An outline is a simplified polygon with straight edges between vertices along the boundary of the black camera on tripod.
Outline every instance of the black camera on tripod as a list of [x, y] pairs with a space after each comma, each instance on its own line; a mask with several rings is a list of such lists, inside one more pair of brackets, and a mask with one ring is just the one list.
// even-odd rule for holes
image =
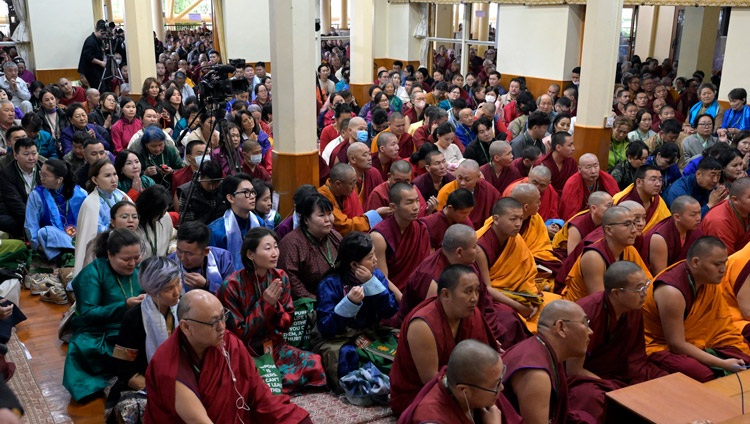
[[103, 41], [108, 41], [112, 40], [115, 36], [114, 32], [115, 26], [115, 22], [110, 22], [106, 20], [99, 20], [96, 25], [96, 31], [103, 31], [102, 37], [101, 37]]
[[216, 65], [209, 67], [209, 71], [205, 75], [200, 82], [200, 87], [199, 104], [202, 105], [208, 103], [220, 103], [226, 101], [227, 98], [249, 89], [249, 83], [245, 78], [235, 79], [230, 79], [229, 75], [234, 73], [237, 68], [244, 67], [245, 63], [244, 59], [230, 59], [230, 65]]

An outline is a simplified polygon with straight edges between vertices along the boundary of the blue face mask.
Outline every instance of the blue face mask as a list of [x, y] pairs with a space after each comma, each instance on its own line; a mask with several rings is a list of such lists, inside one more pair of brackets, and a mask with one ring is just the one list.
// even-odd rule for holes
[[368, 138], [368, 131], [366, 130], [361, 130], [357, 131], [357, 140], [361, 142], [366, 142]]

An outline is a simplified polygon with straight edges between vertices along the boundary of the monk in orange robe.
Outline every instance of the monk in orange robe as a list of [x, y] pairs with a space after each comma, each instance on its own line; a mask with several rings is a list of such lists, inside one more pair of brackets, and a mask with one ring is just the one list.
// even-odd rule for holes
[[606, 270], [611, 264], [619, 260], [627, 260], [638, 264], [650, 279], [651, 275], [646, 264], [642, 261], [639, 252], [632, 246], [638, 234], [633, 213], [621, 206], [613, 206], [604, 213], [602, 221], [602, 227], [604, 231], [604, 238], [585, 247], [570, 271], [565, 282], [566, 287], [563, 291], [563, 298], [574, 301], [591, 294], [604, 290], [603, 276]]
[[442, 210], [446, 205], [448, 195], [459, 188], [465, 188], [472, 192], [476, 205], [469, 216], [475, 229], [479, 228], [483, 225], [486, 218], [491, 215], [494, 204], [500, 197], [500, 193], [488, 182], [481, 178], [481, 174], [478, 163], [471, 159], [465, 159], [457, 168], [455, 172], [456, 180], [445, 185], [438, 193], [438, 211]]
[[555, 236], [552, 241], [553, 251], [560, 257], [564, 258], [571, 254], [582, 240], [590, 233], [601, 225], [603, 215], [606, 210], [613, 205], [613, 198], [607, 193], [602, 191], [598, 191], [591, 194], [588, 199], [588, 209], [577, 214], [567, 222]]
[[725, 273], [721, 283], [722, 294], [728, 306], [731, 313], [732, 320], [737, 328], [741, 331], [746, 340], [750, 340], [750, 297], [750, 260], [750, 244], [748, 244], [740, 250], [729, 256]]
[[744, 247], [750, 240], [750, 178], [740, 178], [732, 183], [728, 199], [711, 209], [705, 216], [702, 222], [702, 229], [704, 234], [718, 237], [725, 245], [730, 255]]
[[677, 262], [686, 259], [687, 251], [697, 239], [704, 235], [700, 228], [701, 214], [701, 206], [699, 202], [690, 196], [684, 195], [675, 199], [672, 204], [672, 216], [658, 223], [644, 235], [644, 241], [641, 253], [642, 257], [648, 259], [649, 269], [655, 275]]
[[389, 124], [388, 128], [381, 132], [372, 139], [371, 144], [371, 153], [376, 153], [378, 150], [377, 140], [379, 139], [381, 134], [387, 133], [391, 133], [397, 137], [399, 148], [399, 152], [398, 156], [402, 158], [409, 158], [416, 150], [412, 137], [406, 130], [406, 122], [404, 117], [401, 113], [393, 111], [388, 118]]
[[381, 222], [383, 218], [392, 214], [392, 209], [388, 207], [381, 208], [364, 212], [355, 189], [357, 181], [356, 173], [353, 167], [347, 164], [339, 163], [332, 167], [329, 180], [317, 190], [333, 203], [334, 228], [343, 235], [347, 234], [352, 231], [358, 231], [367, 232], [372, 227]]
[[646, 349], [650, 360], [669, 372], [680, 372], [702, 382], [716, 378], [713, 368], [722, 370], [721, 374], [742, 371], [750, 361], [750, 348], [737, 327], [732, 322], [731, 314], [722, 294], [720, 284], [724, 275], [727, 258], [727, 249], [717, 237], [705, 236], [697, 240], [689, 250], [686, 261], [680, 261], [656, 276], [649, 292], [643, 309], [645, 329]]
[[372, 157], [366, 144], [360, 142], [356, 142], [348, 148], [347, 152], [348, 162], [355, 170], [357, 175], [357, 186], [356, 191], [363, 208], [366, 208], [367, 200], [374, 189], [383, 182], [382, 178], [379, 172], [372, 167]]
[[579, 159], [578, 172], [568, 179], [564, 186], [558, 211], [561, 218], [566, 221], [573, 217], [575, 214], [585, 209], [587, 205], [588, 196], [595, 191], [605, 191], [613, 196], [620, 191], [616, 181], [608, 174], [600, 169], [598, 158], [592, 154], [588, 153], [583, 155]]
[[491, 183], [499, 193], [502, 193], [508, 185], [522, 177], [516, 168], [510, 166], [513, 159], [512, 149], [509, 143], [503, 140], [498, 140], [490, 143], [489, 151], [490, 161], [479, 168], [485, 180]]
[[662, 187], [662, 180], [661, 171], [654, 165], [644, 165], [636, 170], [634, 177], [634, 183], [627, 187], [622, 191], [612, 196], [616, 205], [627, 200], [631, 200], [640, 203], [646, 211], [646, 222], [644, 232], [652, 228], [661, 221], [671, 216], [670, 210], [660, 195]]
[[405, 288], [409, 275], [430, 253], [429, 235], [426, 225], [418, 219], [419, 209], [420, 208], [418, 190], [409, 184], [405, 183], [397, 183], [389, 191], [390, 207], [393, 211], [392, 215], [373, 227], [371, 235], [377, 260], [377, 266], [388, 279], [402, 292]]
[[551, 148], [550, 152], [538, 159], [535, 165], [545, 165], [551, 172], [551, 184], [558, 195], [562, 195], [563, 188], [568, 179], [574, 176], [579, 166], [573, 156], [575, 149], [572, 135], [566, 132], [557, 132], [551, 136]]
[[[388, 176], [388, 180], [375, 187], [371, 193], [364, 207], [369, 210], [376, 209], [390, 204], [389, 193], [390, 189], [397, 183], [405, 183], [411, 185], [412, 175], [412, 165], [407, 161], [401, 160], [392, 163], [390, 169]], [[421, 192], [417, 189], [418, 198], [420, 206], [419, 217], [423, 217], [432, 213], [435, 209], [437, 205], [437, 200], [433, 197], [427, 201], [422, 197]]]

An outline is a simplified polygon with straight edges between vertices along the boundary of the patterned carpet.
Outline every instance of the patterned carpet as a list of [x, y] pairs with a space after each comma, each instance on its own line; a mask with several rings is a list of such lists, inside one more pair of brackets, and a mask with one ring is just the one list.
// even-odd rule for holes
[[24, 350], [15, 332], [7, 345], [9, 350], [5, 359], [15, 363], [17, 368], [14, 375], [9, 382], [9, 386], [22, 403], [25, 413], [23, 421], [30, 424], [54, 424], [53, 416], [33, 375], [25, 354]]
[[360, 424], [368, 423], [375, 424], [389, 424], [396, 423], [396, 419], [392, 414], [390, 408], [386, 406], [360, 407], [347, 403], [343, 397], [338, 397], [329, 393], [316, 393], [292, 398], [292, 402], [305, 409], [310, 413], [311, 420], [315, 423]]

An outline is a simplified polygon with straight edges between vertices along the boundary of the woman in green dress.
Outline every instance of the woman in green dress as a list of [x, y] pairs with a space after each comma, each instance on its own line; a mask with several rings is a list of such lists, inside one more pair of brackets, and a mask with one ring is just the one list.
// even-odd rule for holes
[[77, 299], [75, 316], [71, 320], [73, 334], [70, 340], [64, 369], [63, 384], [76, 402], [98, 393], [108, 385], [108, 381], [114, 376], [111, 365], [113, 348], [120, 329], [121, 322], [126, 311], [130, 308], [141, 303], [145, 295], [138, 282], [138, 268], [143, 248], [141, 238], [128, 228], [113, 229], [106, 237], [100, 237], [100, 244], [96, 246], [97, 259], [86, 266], [71, 282]]
[[118, 176], [118, 189], [127, 194], [130, 199], [135, 202], [141, 193], [146, 189], [154, 185], [154, 180], [145, 175], [141, 175], [142, 168], [139, 156], [134, 152], [125, 148], [117, 154], [114, 164], [116, 172]]

